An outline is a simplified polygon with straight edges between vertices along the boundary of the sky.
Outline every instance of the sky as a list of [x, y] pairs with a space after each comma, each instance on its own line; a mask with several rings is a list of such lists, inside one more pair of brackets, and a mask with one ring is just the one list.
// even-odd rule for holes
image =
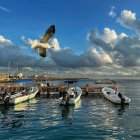
[[[115, 69], [120, 69], [116, 73], [119, 75], [130, 75], [135, 76], [140, 75], [139, 71], [140, 61], [140, 14], [139, 9], [140, 1], [136, 0], [66, 0], [13, 0], [0, 0], [0, 66], [3, 67], [8, 65], [9, 59], [12, 66], [37, 67], [61, 69], [68, 69], [79, 70], [84, 69], [83, 74], [86, 68], [88, 72], [96, 68], [99, 68], [102, 74], [103, 68], [110, 69], [109, 73], [115, 71]], [[36, 51], [31, 49], [31, 45], [33, 40], [41, 38], [47, 28], [54, 23], [56, 28], [56, 32], [53, 38], [49, 41], [50, 45], [54, 47], [54, 49], [49, 49], [46, 58], [41, 58]]]

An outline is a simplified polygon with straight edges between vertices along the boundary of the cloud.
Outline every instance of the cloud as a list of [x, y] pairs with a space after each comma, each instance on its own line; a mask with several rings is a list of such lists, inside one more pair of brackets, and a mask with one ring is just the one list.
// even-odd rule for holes
[[22, 41], [28, 45], [31, 46], [33, 42], [33, 40], [29, 38], [27, 38], [23, 35], [22, 34], [21, 39]]
[[140, 33], [140, 20], [136, 18], [136, 13], [132, 13], [131, 11], [127, 10], [123, 10], [121, 13], [121, 15], [118, 19], [117, 17], [117, 22], [121, 24], [119, 25], [122, 25], [124, 27], [135, 30], [139, 35]]
[[11, 40], [4, 38], [1, 34], [0, 36], [0, 47], [7, 46], [12, 46], [13, 45], [12, 41], [9, 41]]
[[0, 66], [7, 66], [10, 59], [11, 63], [11, 65], [14, 66], [22, 66], [29, 67], [27, 66], [32, 67], [51, 67], [55, 66], [55, 63], [50, 61], [47, 61], [41, 58], [37, 59], [36, 57], [30, 56], [25, 53], [24, 54], [20, 46], [18, 46], [13, 43], [8, 38], [7, 40], [4, 36], [0, 35], [0, 61], [1, 59], [0, 64]]
[[[110, 30], [109, 28], [105, 28], [104, 30], [104, 34], [103, 35], [99, 35], [99, 33], [97, 29], [91, 30], [88, 34], [88, 40], [90, 43], [98, 48], [98, 50], [102, 50], [108, 54], [113, 62], [114, 65], [123, 66], [140, 66], [140, 40], [139, 36], [133, 36], [131, 37], [127, 35], [124, 33], [122, 33], [118, 35], [117, 34], [114, 30]], [[98, 37], [97, 35], [98, 33]]]
[[[103, 50], [99, 51], [96, 50], [96, 48], [91, 48], [80, 54], [78, 54], [73, 50], [72, 49], [67, 47], [63, 48], [60, 47], [59, 43], [57, 38], [54, 38], [49, 41], [50, 46], [54, 47], [52, 48], [54, 49], [48, 49], [47, 59], [48, 57], [51, 61], [53, 63], [59, 67], [67, 67], [71, 68], [82, 67], [99, 67], [105, 65], [112, 65], [112, 60], [110, 56], [104, 51]], [[24, 36], [21, 37], [21, 38], [27, 45], [31, 45], [33, 41], [32, 39], [27, 38]]]
[[108, 14], [110, 17], [115, 18], [116, 16], [116, 14], [114, 10], [115, 10], [115, 7], [113, 6], [112, 5], [111, 9]]
[[103, 40], [107, 43], [109, 43], [112, 48], [114, 48], [118, 42], [119, 41], [123, 38], [128, 36], [124, 33], [119, 34], [121, 35], [116, 35], [118, 34], [114, 31], [116, 30], [112, 30], [108, 28], [104, 28], [103, 34], [104, 33], [102, 37]]
[[[54, 49], [48, 49], [48, 55], [47, 55], [50, 60], [59, 67], [67, 67], [71, 68], [82, 67], [96, 67], [104, 65], [110, 65], [112, 64], [112, 60], [111, 60], [110, 56], [103, 51], [98, 52], [96, 49], [97, 48], [91, 48], [80, 54], [76, 54], [76, 52], [70, 48], [63, 48], [63, 50], [60, 46], [57, 38], [54, 38], [50, 40], [49, 43]], [[31, 45], [31, 43], [34, 41], [31, 39], [27, 38], [23, 36], [21, 38], [26, 44]]]
[[58, 66], [74, 68], [79, 67], [99, 67], [103, 65], [108, 65], [112, 64], [112, 60], [111, 60], [110, 56], [103, 51], [98, 52], [95, 48], [91, 48], [80, 54], [76, 54], [71, 48], [66, 48], [59, 50], [55, 51], [51, 49], [50, 52], [49, 50], [51, 56], [50, 56]]
[[104, 28], [104, 33], [103, 38], [107, 43], [111, 42], [111, 41], [116, 39], [117, 37], [117, 35], [115, 31], [113, 30], [108, 29], [110, 28]]
[[60, 50], [61, 48], [57, 39], [58, 38], [55, 38], [51, 39], [49, 43], [51, 47], [52, 46], [55, 50]]
[[[119, 34], [113, 29], [112, 29], [105, 27], [102, 34], [100, 34], [97, 28], [90, 30], [87, 34], [87, 39], [89, 43], [90, 41], [91, 47], [92, 48], [90, 48], [79, 54], [78, 54], [73, 50], [70, 48], [61, 48], [61, 47], [56, 37], [49, 42], [51, 46], [55, 48], [56, 49], [48, 49], [48, 56], [51, 61], [52, 62], [57, 66], [70, 68], [87, 67], [108, 67], [106, 66], [119, 67], [140, 66], [140, 37], [138, 36], [130, 36], [123, 32]], [[140, 21], [136, 19], [136, 14], [131, 12], [132, 11], [124, 10], [121, 12], [121, 16], [117, 20], [122, 26], [133, 29], [139, 32], [138, 26]], [[32, 39], [25, 39], [25, 36], [21, 38], [29, 44], [32, 42]], [[112, 7], [112, 12], [115, 8], [116, 7]]]
[[2, 6], [0, 6], [0, 10], [6, 12], [13, 12], [11, 10]]
[[51, 61], [53, 63], [57, 66], [60, 67], [74, 68], [81, 67], [96, 67], [111, 66], [115, 67], [122, 66], [135, 66], [140, 65], [139, 54], [140, 53], [136, 51], [139, 49], [139, 38], [137, 37], [130, 37], [124, 33], [117, 34], [116, 31], [108, 28], [104, 28], [102, 36], [99, 32], [97, 28], [92, 30], [87, 34], [87, 39], [93, 46], [89, 49], [79, 54], [78, 54], [73, 50], [70, 48], [61, 48], [57, 39], [55, 38], [50, 41], [50, 45], [56, 49], [48, 49], [48, 57]]

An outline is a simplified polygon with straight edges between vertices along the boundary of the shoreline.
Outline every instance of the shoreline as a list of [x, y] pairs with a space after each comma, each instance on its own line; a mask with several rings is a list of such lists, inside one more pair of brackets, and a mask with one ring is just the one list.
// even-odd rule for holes
[[80, 79], [85, 80], [108, 80], [106, 79], [111, 80], [140, 80], [140, 77], [108, 77], [110, 78], [102, 77], [98, 77], [90, 78], [86, 77], [82, 78], [83, 77], [78, 78], [80, 77], [76, 78], [64, 77], [53, 77], [41, 78], [43, 77], [35, 78], [29, 78], [31, 77], [25, 78], [8, 78], [7, 75], [6, 75], [2, 73], [0, 73], [0, 83], [5, 83], [10, 82], [16, 80], [27, 80], [42, 81], [55, 81], [59, 80], [57, 81], [61, 80], [59, 81], [64, 80], [82, 80]]

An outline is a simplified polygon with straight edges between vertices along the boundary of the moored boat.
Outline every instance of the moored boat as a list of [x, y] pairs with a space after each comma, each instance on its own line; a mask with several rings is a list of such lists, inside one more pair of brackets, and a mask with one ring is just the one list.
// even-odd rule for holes
[[74, 105], [80, 100], [82, 92], [82, 89], [78, 87], [72, 87], [67, 90], [69, 91], [66, 91], [66, 95], [62, 97], [59, 98], [59, 104], [62, 105]]
[[38, 92], [40, 90], [36, 87], [29, 87], [31, 88], [27, 91], [22, 92], [24, 91], [20, 92], [18, 92], [13, 95], [12, 94], [9, 98], [9, 104], [15, 105], [16, 104], [27, 101], [34, 98]]
[[[79, 86], [78, 88], [75, 84], [75, 86], [69, 88], [67, 89], [69, 90], [67, 90], [63, 93], [63, 97], [60, 97], [58, 102], [59, 102], [60, 105], [75, 105], [80, 99], [82, 94], [82, 90]], [[69, 86], [69, 84], [72, 84], [78, 82], [76, 81], [67, 81], [68, 84], [68, 88]]]
[[113, 103], [118, 104], [124, 104], [122, 105], [126, 104], [129, 104], [131, 101], [131, 99], [125, 96], [111, 88], [106, 87], [105, 86], [102, 90], [104, 97]]

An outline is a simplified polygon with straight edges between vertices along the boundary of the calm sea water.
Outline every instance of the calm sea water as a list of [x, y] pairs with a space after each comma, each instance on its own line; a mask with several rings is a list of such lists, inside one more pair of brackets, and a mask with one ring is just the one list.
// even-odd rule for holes
[[38, 97], [34, 99], [29, 102], [24, 103], [5, 109], [1, 106], [0, 117], [0, 140], [20, 140], [24, 139], [25, 140], [29, 139], [34, 140], [59, 140], [63, 139], [68, 140], [86, 140], [90, 139], [101, 140], [99, 139], [108, 140], [140, 140], [140, 120], [139, 122], [140, 116], [140, 81], [136, 80], [126, 80], [125, 83], [125, 95], [130, 97], [132, 100], [131, 105], [123, 107], [114, 105], [106, 100], [100, 95], [93, 96], [87, 97], [82, 97], [81, 101], [74, 107], [63, 107], [59, 106], [58, 101], [58, 97], [52, 97], [48, 98], [44, 97]]

